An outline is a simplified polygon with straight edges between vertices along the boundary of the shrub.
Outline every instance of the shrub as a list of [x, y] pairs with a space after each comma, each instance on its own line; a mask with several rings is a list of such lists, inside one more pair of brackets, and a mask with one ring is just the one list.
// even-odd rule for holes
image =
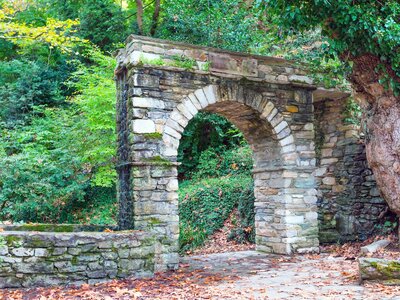
[[59, 222], [62, 215], [65, 214], [65, 208], [69, 206], [70, 202], [79, 201], [84, 201], [84, 191], [88, 184], [85, 174], [80, 170], [81, 166], [79, 159], [72, 157], [65, 151], [57, 150], [42, 154], [33, 152], [27, 152], [10, 156], [4, 157], [0, 160], [0, 218], [4, 220], [22, 221], [29, 222]]
[[254, 224], [254, 214], [248, 214], [243, 208], [249, 209], [254, 201], [253, 182], [250, 176], [241, 176], [205, 179], [198, 182], [186, 181], [181, 183], [179, 194], [180, 235], [180, 248], [182, 252], [201, 246], [210, 235], [223, 226], [224, 222], [236, 206], [240, 211], [239, 215], [249, 215], [245, 218], [245, 224]]
[[201, 153], [198, 163], [190, 177], [196, 180], [207, 178], [218, 177], [230, 175], [244, 175], [251, 176], [252, 164], [253, 164], [252, 157], [252, 152], [249, 146], [244, 146], [226, 150], [218, 153], [215, 149], [209, 148]]
[[178, 151], [178, 159], [181, 163], [178, 169], [180, 179], [191, 179], [192, 174], [199, 170], [198, 164], [202, 153], [208, 149], [215, 152], [216, 156], [223, 156], [223, 152], [228, 150], [247, 145], [242, 133], [231, 123], [225, 118], [216, 114], [200, 112], [192, 119], [186, 127], [181, 139]]
[[46, 66], [36, 62], [14, 60], [9, 62], [0, 62], [0, 108], [0, 121], [8, 127], [13, 127], [19, 124], [24, 124], [38, 112], [38, 107], [60, 105], [65, 99], [61, 92], [61, 83], [58, 75], [54, 70], [50, 69]]

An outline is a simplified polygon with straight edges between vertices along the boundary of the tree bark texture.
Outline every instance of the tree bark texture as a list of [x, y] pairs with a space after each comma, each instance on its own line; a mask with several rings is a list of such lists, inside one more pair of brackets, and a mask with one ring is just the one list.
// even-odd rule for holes
[[[387, 202], [391, 210], [400, 216], [400, 98], [395, 96], [390, 89], [386, 89], [383, 85], [379, 83], [379, 74], [377, 74], [376, 68], [380, 63], [379, 57], [371, 55], [364, 55], [353, 59], [353, 73], [350, 79], [355, 90], [355, 97], [361, 104], [364, 109], [363, 119], [365, 123], [366, 137], [366, 151], [369, 164], [374, 174], [382, 195]], [[389, 75], [392, 72], [390, 67], [386, 67]]]

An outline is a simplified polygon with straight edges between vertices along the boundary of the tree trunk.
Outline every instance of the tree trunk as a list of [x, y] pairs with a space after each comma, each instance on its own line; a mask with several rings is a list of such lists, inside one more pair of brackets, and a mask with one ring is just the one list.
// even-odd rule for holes
[[141, 35], [143, 34], [143, 4], [142, 0], [136, 0], [137, 13], [136, 13], [138, 29], [138, 34]]
[[[356, 99], [360, 102], [364, 110], [363, 118], [366, 126], [366, 151], [369, 164], [374, 174], [382, 195], [387, 202], [391, 210], [400, 216], [400, 98], [395, 96], [391, 90], [385, 89], [383, 85], [379, 83], [379, 76], [376, 71], [376, 68], [380, 62], [378, 57], [371, 55], [364, 55], [353, 59], [353, 73], [350, 79], [353, 84]], [[388, 73], [391, 74], [391, 68], [387, 67]]]

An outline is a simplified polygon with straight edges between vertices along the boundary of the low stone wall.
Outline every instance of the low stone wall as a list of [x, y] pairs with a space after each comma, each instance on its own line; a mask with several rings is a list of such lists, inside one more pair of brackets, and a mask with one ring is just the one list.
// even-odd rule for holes
[[0, 223], [0, 231], [26, 231], [49, 232], [102, 232], [111, 230], [114, 231], [118, 230], [118, 225], [98, 225], [76, 224], [55, 224], [33, 223], [11, 224], [4, 224]]
[[148, 277], [153, 275], [155, 271], [160, 271], [166, 268], [162, 263], [161, 244], [159, 237], [152, 233], [137, 231], [103, 232], [62, 232], [58, 233], [50, 232], [2, 231], [0, 235], [0, 288], [13, 288], [43, 286], [63, 284], [70, 284], [77, 285], [85, 283], [91, 284], [116, 278], [137, 277]]

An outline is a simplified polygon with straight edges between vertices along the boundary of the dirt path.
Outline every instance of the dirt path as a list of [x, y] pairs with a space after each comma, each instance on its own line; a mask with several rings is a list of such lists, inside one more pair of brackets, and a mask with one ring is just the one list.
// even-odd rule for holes
[[95, 285], [86, 285], [76, 288], [68, 287], [40, 288], [25, 290], [13, 290], [0, 292], [0, 299], [132, 299], [257, 299], [380, 299], [400, 299], [400, 287], [385, 287], [378, 284], [358, 285], [356, 261], [337, 257], [332, 257], [327, 254], [289, 257], [261, 254], [254, 251], [237, 252], [223, 253], [184, 257], [179, 271], [159, 274], [151, 279], [129, 280], [117, 280]]

